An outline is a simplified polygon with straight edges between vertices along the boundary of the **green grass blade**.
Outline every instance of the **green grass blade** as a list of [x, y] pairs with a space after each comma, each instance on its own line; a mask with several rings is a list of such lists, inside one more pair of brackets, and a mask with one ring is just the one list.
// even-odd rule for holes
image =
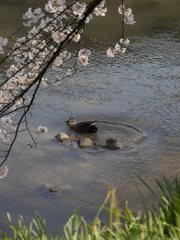
[[137, 189], [142, 201], [144, 208], [146, 212], [147, 215], [148, 213], [147, 208], [143, 197], [136, 183], [132, 177], [126, 169], [116, 160], [115, 160], [124, 170], [128, 175], [133, 182], [136, 188]]

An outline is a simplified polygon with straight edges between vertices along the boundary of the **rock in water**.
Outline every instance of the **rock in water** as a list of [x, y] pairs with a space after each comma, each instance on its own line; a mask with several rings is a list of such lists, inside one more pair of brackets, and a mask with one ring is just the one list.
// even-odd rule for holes
[[92, 143], [91, 139], [87, 138], [83, 138], [79, 140], [78, 139], [78, 143], [77, 141], [79, 147], [82, 148], [86, 147], [90, 147], [92, 144]]
[[65, 142], [69, 141], [69, 136], [68, 135], [63, 133], [60, 133], [55, 136], [60, 142]]
[[101, 147], [112, 150], [121, 149], [122, 148], [122, 144], [118, 139], [110, 138], [108, 139], [107, 139], [105, 143], [100, 145]]

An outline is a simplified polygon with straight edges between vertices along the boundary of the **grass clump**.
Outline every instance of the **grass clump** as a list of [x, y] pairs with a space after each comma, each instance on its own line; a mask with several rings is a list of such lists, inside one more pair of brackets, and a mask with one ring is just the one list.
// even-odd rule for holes
[[[162, 192], [161, 198], [158, 198], [151, 188], [139, 177], [139, 178], [149, 189], [153, 193], [157, 199], [159, 204], [159, 208], [154, 208], [154, 211], [150, 211], [143, 215], [139, 213], [134, 215], [128, 207], [127, 201], [124, 209], [119, 205], [114, 190], [109, 191], [104, 202], [100, 207], [91, 225], [87, 223], [83, 217], [80, 217], [78, 209], [74, 210], [74, 214], [70, 216], [62, 231], [51, 235], [48, 239], [46, 232], [46, 223], [44, 219], [43, 221], [37, 212], [37, 220], [32, 220], [31, 224], [27, 227], [24, 225], [22, 216], [20, 216], [20, 220], [18, 221], [19, 227], [17, 228], [12, 222], [9, 214], [7, 214], [13, 233], [13, 237], [9, 238], [8, 239], [5, 233], [0, 232], [1, 236], [0, 239], [5, 239], [14, 240], [18, 239], [25, 240], [48, 240], [46, 239], [55, 240], [96, 240], [103, 240], [105, 239], [112, 240], [116, 239], [121, 240], [180, 240], [180, 186], [176, 176], [174, 183], [171, 183], [164, 177], [163, 183], [156, 181]], [[108, 224], [103, 223], [100, 219], [100, 212], [103, 210], [107, 211], [108, 215]], [[108, 201], [110, 203], [108, 208], [105, 206]]]

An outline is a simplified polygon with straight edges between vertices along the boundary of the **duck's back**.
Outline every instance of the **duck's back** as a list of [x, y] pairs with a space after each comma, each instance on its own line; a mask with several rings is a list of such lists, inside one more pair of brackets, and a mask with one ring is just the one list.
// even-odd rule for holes
[[77, 123], [77, 124], [71, 126], [72, 129], [78, 132], [83, 133], [95, 133], [99, 130], [98, 129], [95, 125], [95, 123], [98, 121], [88, 121], [86, 122]]

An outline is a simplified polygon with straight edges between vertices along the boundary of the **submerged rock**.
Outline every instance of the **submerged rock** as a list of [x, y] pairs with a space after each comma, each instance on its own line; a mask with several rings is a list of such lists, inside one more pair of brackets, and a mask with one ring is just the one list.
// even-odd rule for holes
[[119, 149], [121, 149], [123, 147], [121, 142], [117, 139], [111, 138], [110, 138], [106, 140], [105, 143], [99, 145], [102, 147], [106, 149], [114, 150]]
[[55, 136], [60, 142], [66, 142], [70, 141], [70, 140], [68, 135], [63, 133], [60, 133]]
[[78, 145], [80, 148], [89, 147], [93, 144], [92, 143], [91, 139], [87, 138], [83, 138], [77, 141]]
[[50, 184], [46, 183], [44, 185], [43, 183], [43, 188], [44, 186], [45, 190], [48, 190], [50, 192], [57, 192], [59, 191], [55, 188], [58, 186], [54, 186]]

